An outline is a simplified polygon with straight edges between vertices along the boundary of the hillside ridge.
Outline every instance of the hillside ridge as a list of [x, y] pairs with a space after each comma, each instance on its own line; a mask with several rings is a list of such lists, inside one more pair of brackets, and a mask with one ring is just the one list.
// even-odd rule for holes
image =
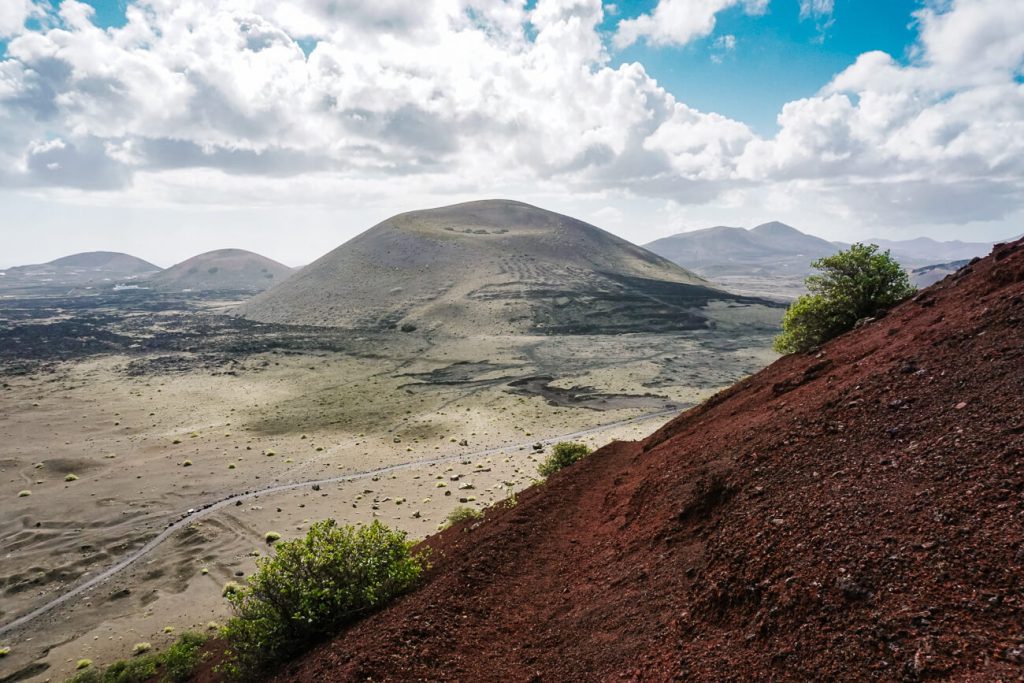
[[1024, 543], [1021, 525], [1024, 455], [1024, 241], [996, 246], [992, 253], [814, 353], [788, 356], [683, 414], [641, 442], [614, 442], [580, 463], [521, 493], [515, 506], [495, 506], [482, 522], [427, 538], [435, 566], [420, 588], [346, 630], [299, 661], [284, 665], [278, 680], [794, 680], [1017, 680], [1024, 660], [1024, 636], [1019, 631]]

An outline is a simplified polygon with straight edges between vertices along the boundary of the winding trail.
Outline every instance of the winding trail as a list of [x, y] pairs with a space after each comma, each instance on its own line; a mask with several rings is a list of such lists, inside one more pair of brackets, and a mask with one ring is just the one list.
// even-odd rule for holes
[[106, 569], [55, 597], [46, 603], [0, 627], [0, 635], [13, 631], [104, 582], [150, 553], [178, 531], [189, 524], [242, 501], [272, 494], [311, 486], [356, 481], [394, 472], [467, 459], [473, 459], [506, 453], [528, 447], [535, 443], [549, 444], [557, 441], [574, 439], [630, 424], [667, 416], [674, 416], [688, 408], [689, 404], [681, 404], [673, 408], [641, 415], [562, 435], [467, 453], [458, 453], [432, 458], [422, 459], [350, 474], [270, 485], [264, 488], [233, 494], [199, 508], [191, 509], [138, 549]]

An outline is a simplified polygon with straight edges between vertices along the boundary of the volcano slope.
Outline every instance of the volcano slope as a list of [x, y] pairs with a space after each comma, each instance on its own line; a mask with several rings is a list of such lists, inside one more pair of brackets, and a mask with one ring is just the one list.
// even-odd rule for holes
[[768, 328], [777, 325], [780, 311], [759, 300], [730, 294], [667, 260], [582, 221], [512, 200], [486, 200], [406, 213], [389, 218], [315, 261], [282, 285], [245, 303], [238, 311], [244, 316], [262, 322], [342, 327], [360, 329], [435, 332], [460, 337], [476, 334], [594, 334], [690, 330], [738, 324]]
[[812, 354], [788, 356], [675, 419], [643, 442], [616, 442], [520, 494], [515, 506], [497, 506], [477, 525], [457, 526], [427, 540], [435, 566], [421, 587], [280, 671], [279, 680], [699, 680], [1020, 680], [1024, 658], [1024, 523], [1024, 243], [1017, 242], [966, 268]]

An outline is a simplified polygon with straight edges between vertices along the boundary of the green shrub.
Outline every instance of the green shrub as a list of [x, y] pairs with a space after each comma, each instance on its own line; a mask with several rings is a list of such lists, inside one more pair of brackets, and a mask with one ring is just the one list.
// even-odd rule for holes
[[465, 522], [473, 521], [481, 519], [484, 515], [479, 511], [469, 506], [457, 506], [448, 514], [445, 526], [446, 527]]
[[202, 660], [203, 656], [202, 647], [206, 641], [206, 637], [196, 632], [183, 632], [177, 641], [159, 656], [159, 661], [164, 675], [163, 680], [173, 683], [183, 683], [191, 679], [195, 670]]
[[265, 542], [269, 545], [273, 544], [281, 539], [281, 534], [275, 531], [269, 531], [264, 534]]
[[93, 663], [91, 659], [85, 658], [78, 660], [76, 664], [76, 669], [80, 670], [85, 669], [91, 667]]
[[[144, 683], [154, 678], [157, 673], [157, 656], [146, 656], [131, 660], [121, 660], [114, 663], [105, 669], [97, 680], [103, 683]], [[100, 670], [96, 669], [95, 673], [100, 674]]]
[[870, 317], [909, 296], [915, 291], [905, 270], [887, 251], [879, 253], [877, 245], [858, 244], [852, 245], [849, 249], [813, 262], [812, 267], [821, 272], [804, 279], [809, 293], [800, 297], [790, 305], [783, 318], [783, 331], [774, 341], [775, 350], [784, 353], [806, 351], [852, 329], [859, 320]]
[[151, 643], [147, 642], [139, 642], [134, 645], [133, 650], [133, 655], [139, 655], [144, 654], [150, 651], [152, 647]]
[[593, 450], [584, 444], [571, 442], [559, 442], [553, 446], [551, 454], [538, 467], [538, 471], [541, 476], [546, 477], [574, 463], [590, 454]]
[[243, 590], [243, 586], [237, 582], [233, 581], [229, 581], [223, 586], [222, 591], [222, 597], [228, 598], [230, 596], [240, 592]]
[[103, 674], [98, 670], [93, 668], [89, 668], [79, 672], [67, 680], [67, 683], [105, 683]]
[[376, 521], [364, 527], [340, 526], [332, 519], [313, 524], [305, 537], [275, 544], [275, 555], [257, 561], [258, 566], [247, 586], [227, 596], [236, 614], [222, 630], [228, 647], [223, 672], [235, 677], [246, 677], [265, 670], [307, 648], [318, 639], [388, 601], [411, 586], [426, 566], [425, 555], [412, 553], [404, 532], [394, 531]]

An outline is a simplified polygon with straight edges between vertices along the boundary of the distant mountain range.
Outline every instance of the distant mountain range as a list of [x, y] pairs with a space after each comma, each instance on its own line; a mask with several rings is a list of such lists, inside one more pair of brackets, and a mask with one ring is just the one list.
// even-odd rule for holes
[[[676, 234], [650, 243], [644, 246], [654, 252], [709, 278], [736, 276], [755, 277], [804, 276], [811, 271], [810, 262], [849, 247], [847, 243], [827, 241], [778, 222], [771, 222], [749, 229], [730, 227], [717, 227]], [[952, 241], [942, 242], [925, 237], [902, 241], [874, 238], [863, 241], [889, 250], [908, 270], [936, 264], [945, 264], [987, 255], [994, 243]]]
[[935, 264], [917, 268], [910, 271], [910, 277], [911, 283], [919, 289], [927, 287], [941, 280], [970, 263], [970, 259], [964, 259], [947, 263]]
[[836, 252], [839, 247], [829, 241], [804, 233], [780, 222], [769, 222], [750, 229], [720, 226], [673, 235], [644, 245], [649, 250], [706, 277], [714, 278], [725, 275], [761, 276], [784, 275], [805, 275], [812, 261]]
[[920, 237], [912, 240], [898, 241], [876, 238], [865, 240], [888, 250], [908, 268], [937, 264], [945, 264], [955, 261], [969, 260], [976, 257], [985, 257], [991, 250], [994, 243], [953, 241], [941, 242], [925, 237]]

